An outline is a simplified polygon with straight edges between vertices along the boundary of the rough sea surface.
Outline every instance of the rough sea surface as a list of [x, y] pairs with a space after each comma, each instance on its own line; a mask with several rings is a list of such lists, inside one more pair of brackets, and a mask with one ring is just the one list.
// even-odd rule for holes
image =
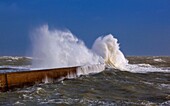
[[[112, 69], [107, 69], [102, 72], [95, 74], [85, 75], [78, 78], [73, 79], [69, 79], [61, 81], [57, 81], [53, 83], [39, 84], [30, 87], [18, 88], [12, 91], [4, 92], [0, 92], [0, 106], [10, 106], [12, 105], [17, 106], [25, 106], [23, 105], [30, 106], [66, 106], [70, 105], [75, 106], [146, 106], [144, 105], [153, 106], [158, 106], [156, 105], [165, 106], [170, 106], [170, 72], [155, 72], [137, 73]], [[143, 57], [133, 56], [127, 57], [130, 64], [135, 64], [142, 65], [149, 69], [150, 65], [156, 69], [159, 68], [165, 70], [170, 70], [170, 57], [159, 57], [147, 56]], [[5, 58], [0, 57], [0, 63], [1, 67], [11, 66], [16, 67], [16, 66], [25, 67], [29, 67], [31, 58], [21, 57], [23, 58], [17, 58], [8, 57], [10, 58], [4, 57]]]

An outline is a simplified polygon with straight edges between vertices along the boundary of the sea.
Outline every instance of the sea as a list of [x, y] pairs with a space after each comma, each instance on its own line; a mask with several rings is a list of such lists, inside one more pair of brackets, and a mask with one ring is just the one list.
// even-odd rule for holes
[[[68, 79], [58, 81], [51, 83], [44, 83], [36, 84], [32, 86], [26, 86], [22, 88], [18, 88], [5, 92], [0, 92], [0, 105], [3, 106], [170, 106], [170, 57], [166, 56], [126, 56], [126, 58], [129, 62], [130, 66], [129, 70], [122, 70], [114, 68], [107, 68], [101, 72], [97, 73], [94, 73], [86, 75], [82, 75], [78, 78]], [[21, 68], [26, 69], [31, 67], [32, 61], [32, 57], [20, 57], [4, 56], [0, 58], [0, 67], [2, 68], [7, 67], [11, 67], [21, 69]], [[0, 70], [3, 74], [4, 70]], [[12, 71], [10, 70], [5, 70], [7, 71]]]
[[[18, 88], [5, 92], [0, 92], [0, 105], [5, 106], [12, 106], [10, 105], [19, 106], [24, 106], [22, 105], [31, 106], [100, 106], [166, 106], [170, 106], [170, 57], [166, 56], [127, 56], [121, 51], [120, 47], [121, 45], [115, 37], [115, 35], [109, 34], [103, 36], [99, 36], [94, 42], [91, 48], [87, 47], [83, 41], [70, 32], [72, 31], [66, 30], [50, 29], [47, 24], [35, 29], [35, 32], [32, 32], [32, 44], [31, 57], [22, 57], [4, 56], [0, 57], [0, 73], [12, 72], [16, 71], [25, 70], [33, 71], [36, 69], [46, 69], [68, 67], [76, 66], [80, 66], [77, 73], [79, 77], [74, 77], [63, 80], [57, 80], [52, 83], [47, 82], [33, 85], [34, 86], [26, 86], [22, 88]], [[89, 39], [92, 38], [89, 36], [85, 36]]]

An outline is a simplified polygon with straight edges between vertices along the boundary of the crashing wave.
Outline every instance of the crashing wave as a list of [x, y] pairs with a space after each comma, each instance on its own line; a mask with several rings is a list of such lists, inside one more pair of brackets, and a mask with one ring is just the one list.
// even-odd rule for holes
[[[64, 31], [55, 29], [54, 30], [50, 30], [47, 24], [37, 29], [32, 33], [33, 43], [33, 59], [34, 57], [33, 64], [33, 68], [55, 68], [62, 67], [83, 66], [87, 66], [99, 64], [105, 65], [105, 67], [110, 68], [115, 68], [123, 71], [138, 72], [155, 72], [153, 71], [160, 72], [164, 72], [165, 70], [154, 68], [151, 66], [136, 65], [128, 64], [128, 60], [127, 60], [122, 52], [121, 52], [118, 41], [116, 38], [114, 38], [112, 34], [97, 38], [94, 43], [92, 47], [92, 49], [88, 49], [84, 43], [84, 42], [80, 40], [69, 31], [68, 30]], [[96, 68], [95, 72], [99, 72], [97, 68]], [[85, 71], [89, 71], [86, 68], [85, 69]], [[88, 73], [89, 72], [85, 72], [84, 74]], [[169, 70], [167, 71], [165, 72], [169, 72]], [[101, 67], [100, 70], [102, 69]]]

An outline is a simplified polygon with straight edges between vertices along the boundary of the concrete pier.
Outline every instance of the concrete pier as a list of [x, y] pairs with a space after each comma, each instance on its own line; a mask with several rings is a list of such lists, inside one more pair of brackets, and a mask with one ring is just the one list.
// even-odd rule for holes
[[21, 87], [33, 85], [35, 84], [44, 82], [46, 79], [50, 79], [50, 81], [53, 81], [57, 79], [64, 78], [65, 78], [70, 75], [76, 75], [77, 72], [76, 72], [77, 67], [69, 67], [65, 68], [58, 68], [50, 69], [36, 70], [26, 71], [12, 72], [4, 73], [0, 73], [0, 91], [3, 92], [7, 91], [11, 89]]

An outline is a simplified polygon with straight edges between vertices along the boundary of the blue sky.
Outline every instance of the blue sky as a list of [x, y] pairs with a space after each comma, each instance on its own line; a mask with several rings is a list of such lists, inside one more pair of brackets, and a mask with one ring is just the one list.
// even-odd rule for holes
[[68, 29], [79, 38], [83, 40], [90, 49], [94, 41], [97, 37], [108, 34], [113, 34], [119, 40], [121, 48], [125, 55], [170, 55], [170, 0], [0, 0], [0, 55], [29, 55], [30, 51], [31, 43], [29, 35], [31, 31], [35, 28], [44, 24], [48, 24], [51, 28]]

